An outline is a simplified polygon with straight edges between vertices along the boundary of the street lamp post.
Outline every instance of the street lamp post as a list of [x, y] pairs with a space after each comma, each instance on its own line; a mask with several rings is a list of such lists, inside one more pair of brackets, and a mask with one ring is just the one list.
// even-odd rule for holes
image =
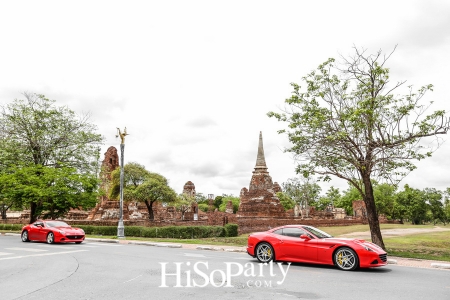
[[124, 175], [124, 156], [125, 140], [125, 136], [128, 135], [126, 131], [126, 126], [122, 134], [121, 130], [117, 127], [118, 133], [116, 136], [121, 138], [121, 142], [120, 147], [121, 151], [120, 166], [120, 196], [119, 219], [117, 231], [117, 237], [120, 238], [125, 238], [124, 232], [123, 211], [123, 197]]

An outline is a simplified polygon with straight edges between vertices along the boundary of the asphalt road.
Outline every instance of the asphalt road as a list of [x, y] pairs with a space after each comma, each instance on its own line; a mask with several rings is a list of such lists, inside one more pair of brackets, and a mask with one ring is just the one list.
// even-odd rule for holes
[[237, 253], [157, 247], [152, 246], [116, 244], [87, 241], [79, 245], [72, 244], [50, 245], [42, 243], [22, 243], [19, 236], [0, 236], [0, 299], [200, 299], [365, 299], [450, 299], [450, 270], [422, 269], [390, 265], [385, 267], [347, 272], [341, 271], [333, 267], [301, 264], [279, 264], [263, 266], [245, 253]]

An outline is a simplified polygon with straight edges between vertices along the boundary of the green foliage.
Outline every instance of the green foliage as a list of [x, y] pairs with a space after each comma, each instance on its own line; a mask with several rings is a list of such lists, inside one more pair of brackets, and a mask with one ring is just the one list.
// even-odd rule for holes
[[290, 196], [289, 197], [286, 193], [280, 192], [279, 192], [276, 194], [280, 201], [280, 202], [283, 206], [285, 210], [293, 209], [295, 205], [295, 203]]
[[234, 215], [237, 211], [239, 207], [240, 202], [240, 198], [231, 195], [227, 195], [222, 198], [222, 202], [220, 206], [219, 207], [219, 211], [224, 212], [226, 211], [226, 207], [228, 202], [232, 200], [233, 210]]
[[[168, 180], [163, 176], [159, 174], [147, 171], [144, 166], [134, 162], [125, 164], [124, 169], [124, 175], [123, 198], [126, 201], [136, 201], [145, 203], [149, 212], [149, 219], [154, 220], [153, 207], [153, 203], [158, 201], [164, 204], [176, 202], [177, 196], [174, 190], [168, 186]], [[112, 181], [112, 185], [110, 194], [110, 198], [117, 199], [120, 195], [120, 169], [118, 168], [111, 173]]]
[[436, 221], [439, 220], [443, 222], [445, 225], [446, 219], [444, 208], [444, 204], [442, 201], [443, 196], [441, 192], [433, 188], [426, 188], [424, 191], [424, 199], [426, 203], [427, 203], [429, 207], [430, 217], [433, 223], [436, 224]]
[[97, 192], [98, 181], [95, 174], [79, 174], [75, 168], [62, 166], [61, 164], [58, 168], [38, 165], [32, 165], [19, 168], [10, 167], [8, 173], [0, 174], [0, 180], [3, 192], [3, 197], [21, 205], [27, 207], [34, 203], [38, 203], [34, 214], [45, 219], [48, 218], [54, 219], [63, 216], [72, 208], [78, 208], [89, 209], [95, 206], [98, 193]]
[[199, 210], [200, 210], [204, 212], [208, 212], [209, 206], [210, 205], [204, 202], [201, 203], [199, 203], [198, 206]]
[[362, 200], [360, 192], [353, 186], [349, 185], [348, 189], [344, 192], [343, 196], [341, 197], [334, 203], [335, 207], [344, 208], [347, 214], [349, 215], [353, 215], [353, 206], [352, 208], [353, 201]]
[[309, 178], [301, 178], [303, 179], [295, 178], [289, 178], [288, 181], [282, 184], [283, 189], [284, 193], [292, 199], [295, 203], [299, 204], [302, 209], [309, 206], [315, 206], [315, 202], [319, 200], [320, 196], [321, 188], [318, 184], [314, 182]]
[[336, 206], [337, 203], [340, 203], [341, 197], [339, 189], [332, 186], [331, 186], [324, 196], [320, 197], [318, 201], [314, 204], [317, 210], [324, 210], [330, 205], [335, 207], [339, 207], [341, 206]]
[[236, 224], [229, 223], [224, 226], [227, 238], [228, 237], [237, 237], [238, 235], [238, 225]]
[[[0, 137], [0, 172], [7, 183], [6, 198], [4, 189], [0, 191], [6, 199], [18, 207], [25, 205], [31, 209], [30, 222], [35, 220], [41, 213], [46, 212], [51, 217], [58, 216], [71, 207], [83, 206], [90, 207], [97, 188], [96, 174], [98, 170], [98, 156], [99, 146], [103, 141], [102, 135], [95, 133], [96, 126], [88, 122], [88, 116], [78, 116], [68, 108], [55, 106], [55, 100], [49, 100], [43, 95], [24, 93], [26, 100], [15, 100], [11, 103], [1, 107], [0, 116], [0, 126], [2, 130]], [[24, 170], [30, 171], [28, 175]]]
[[[215, 226], [178, 226], [156, 227], [130, 226], [125, 226], [124, 236], [155, 238], [172, 238], [183, 239], [206, 238], [215, 237], [236, 236], [238, 235], [228, 235], [237, 233], [237, 225], [233, 224], [227, 224], [229, 227]], [[106, 235], [113, 236], [117, 235], [117, 226], [101, 226], [79, 225], [73, 225], [73, 227], [78, 227], [83, 229], [86, 234], [95, 235]]]
[[222, 204], [223, 200], [224, 197], [222, 196], [216, 196], [213, 203], [215, 208], [219, 209], [220, 205]]
[[24, 224], [0, 224], [0, 230], [18, 231], [21, 231], [22, 227], [26, 225]]
[[404, 190], [397, 194], [397, 201], [396, 201], [400, 211], [403, 212], [402, 216], [404, 216], [408, 219], [414, 224], [421, 224], [425, 221], [426, 217], [427, 209], [427, 205], [425, 201], [425, 193], [417, 189], [412, 188], [405, 184]]
[[302, 78], [303, 87], [295, 83], [291, 83], [293, 90], [291, 97], [285, 100], [285, 110], [281, 112], [269, 112], [267, 115], [287, 124], [279, 133], [286, 134], [292, 146], [286, 150], [294, 155], [298, 160], [296, 172], [307, 178], [314, 175], [320, 175], [319, 179], [327, 181], [333, 176], [346, 180], [356, 188], [367, 205], [368, 219], [374, 243], [384, 247], [378, 221], [371, 181], [373, 179], [397, 182], [416, 168], [412, 160], [420, 160], [430, 156], [435, 149], [423, 146], [419, 143], [423, 138], [446, 134], [450, 126], [449, 119], [441, 109], [426, 115], [429, 105], [419, 103], [428, 91], [432, 91], [432, 85], [426, 85], [415, 91], [410, 86], [399, 96], [400, 88], [404, 82], [391, 84], [387, 62], [391, 54], [384, 54], [380, 51], [371, 55], [354, 47], [354, 54], [348, 57], [342, 57], [342, 63], [336, 63], [335, 59], [330, 58], [313, 71]]

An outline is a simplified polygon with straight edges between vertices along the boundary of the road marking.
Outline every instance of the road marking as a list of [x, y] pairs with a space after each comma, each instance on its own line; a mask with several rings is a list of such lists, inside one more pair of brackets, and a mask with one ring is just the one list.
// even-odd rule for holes
[[116, 247], [120, 247], [123, 245], [115, 244], [108, 243], [94, 242], [89, 242], [90, 245], [98, 245], [105, 246]]
[[13, 248], [4, 248], [7, 250], [16, 250], [21, 251], [38, 252], [44, 252], [49, 250], [38, 249], [30, 248], [23, 248], [15, 247]]
[[40, 244], [41, 245], [37, 245], [40, 247], [56, 249], [73, 249], [73, 247], [71, 246], [56, 245]]
[[14, 253], [10, 253], [0, 252], [0, 256], [5, 255], [10, 255]]
[[8, 257], [4, 258], [0, 258], [0, 260], [18, 259], [22, 258], [33, 257], [46, 256], [62, 254], [68, 254], [72, 253], [90, 251], [88, 250], [76, 250], [74, 251], [68, 251], [60, 252], [48, 253], [36, 254], [21, 256]]
[[184, 252], [184, 256], [197, 257], [206, 257], [205, 255], [199, 254], [185, 253]]
[[142, 274], [138, 276], [129, 280], [124, 282], [125, 283], [132, 281], [142, 276]]

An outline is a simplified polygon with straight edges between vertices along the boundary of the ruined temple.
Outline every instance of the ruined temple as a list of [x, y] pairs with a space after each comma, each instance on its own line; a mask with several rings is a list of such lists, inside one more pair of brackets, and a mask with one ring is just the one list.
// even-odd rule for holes
[[[271, 176], [269, 174], [265, 159], [263, 145], [262, 133], [260, 131], [256, 164], [253, 173], [250, 183], [249, 188], [242, 188], [240, 194], [240, 204], [237, 213], [237, 217], [283, 217], [286, 215], [284, 209], [275, 193]], [[279, 186], [274, 188], [276, 189], [280, 186]]]
[[184, 186], [183, 189], [183, 194], [185, 194], [192, 197], [195, 197], [196, 195], [195, 185], [190, 181], [187, 181]]

